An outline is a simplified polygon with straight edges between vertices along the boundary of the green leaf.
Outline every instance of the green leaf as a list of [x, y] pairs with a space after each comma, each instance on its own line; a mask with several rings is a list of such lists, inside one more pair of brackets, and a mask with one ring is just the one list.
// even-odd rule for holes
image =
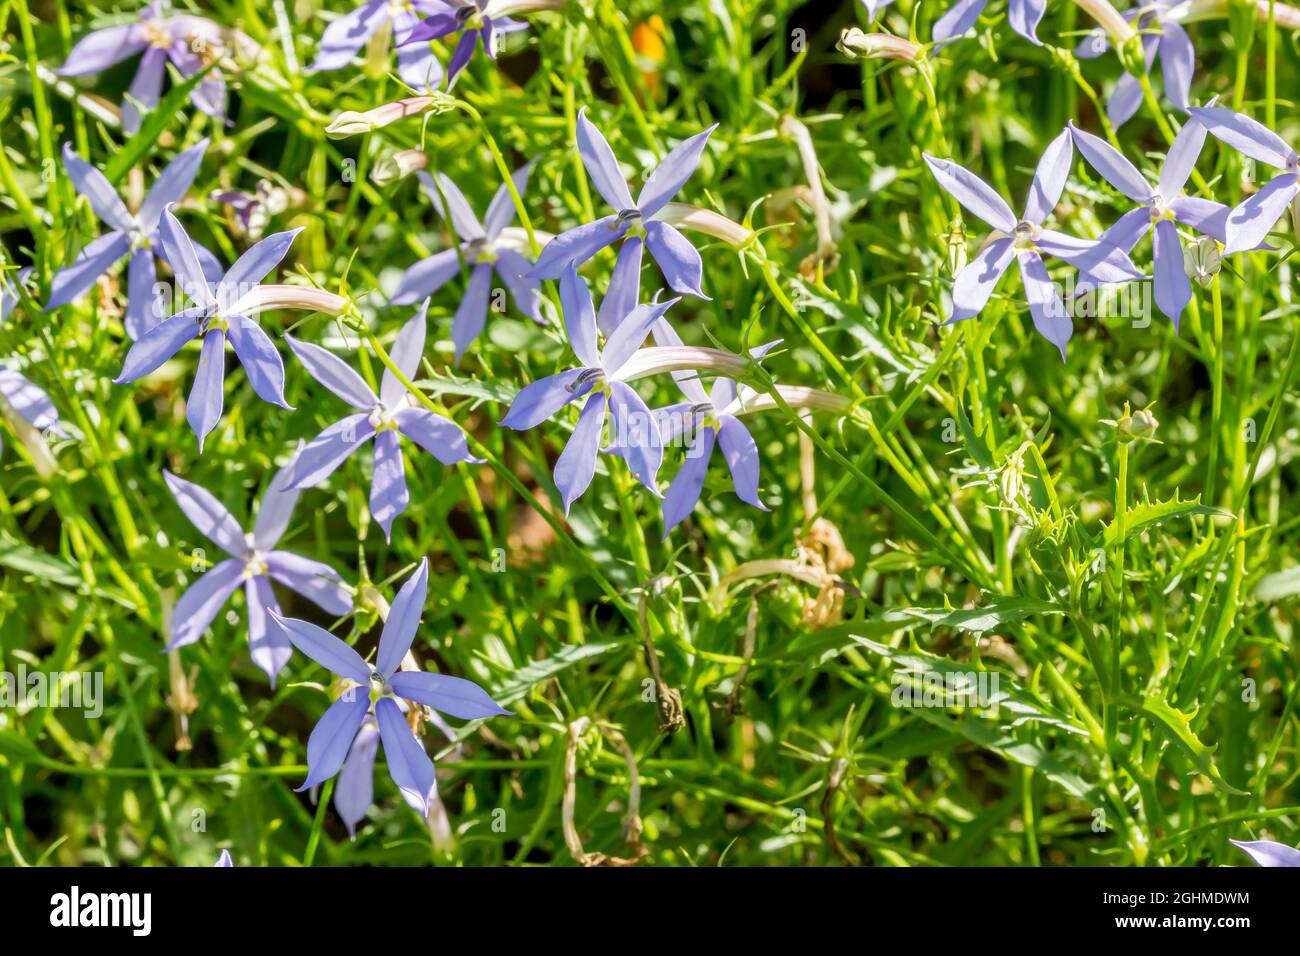
[[957, 419], [965, 444], [967, 452], [980, 468], [990, 471], [994, 466], [993, 459], [982, 436], [976, 433], [963, 408], [958, 404], [957, 411]]
[[38, 761], [42, 758], [40, 752], [36, 745], [20, 732], [9, 730], [0, 730], [0, 754], [21, 762]]
[[1186, 713], [1179, 711], [1161, 698], [1145, 697], [1139, 700], [1134, 698], [1126, 699], [1125, 703], [1139, 713], [1149, 719], [1186, 753], [1201, 772], [1211, 779], [1217, 788], [1226, 793], [1239, 796], [1248, 795], [1248, 791], [1237, 789], [1224, 780], [1211, 759], [1215, 749], [1201, 742], [1191, 727], [1191, 720], [1196, 716], [1196, 709]]
[[173, 85], [167, 94], [156, 107], [145, 114], [139, 130], [117, 151], [104, 169], [105, 177], [114, 185], [118, 184], [130, 170], [156, 147], [159, 136], [174, 119], [192, 92], [206, 76], [213, 64], [183, 80], [179, 74], [169, 63], [168, 68]]
[[985, 607], [959, 610], [914, 608], [901, 609], [898, 613], [925, 620], [938, 627], [951, 627], [959, 630], [982, 633], [1010, 623], [1016, 623], [1030, 617], [1040, 615], [1064, 615], [1064, 609], [1053, 603], [1030, 598], [1016, 597], [997, 597]]
[[73, 567], [60, 559], [40, 550], [5, 537], [0, 537], [0, 564], [19, 572], [46, 581], [69, 587], [78, 587], [82, 582], [81, 577]]
[[548, 658], [530, 663], [515, 671], [508, 682], [495, 690], [492, 696], [499, 704], [505, 705], [521, 698], [536, 685], [552, 677], [580, 661], [603, 654], [620, 645], [612, 643], [567, 645]]
[[1300, 565], [1272, 574], [1267, 575], [1260, 579], [1254, 590], [1254, 596], [1259, 600], [1265, 602], [1274, 602], [1300, 593]]
[[[1198, 497], [1187, 501], [1181, 501], [1176, 498], [1168, 501], [1144, 502], [1131, 507], [1127, 512], [1125, 541], [1149, 528], [1177, 518], [1197, 516], [1211, 516], [1232, 517], [1231, 513], [1201, 504]], [[1118, 532], [1115, 524], [1112, 520], [1105, 528], [1103, 539], [1106, 546], [1111, 547], [1119, 544]]]

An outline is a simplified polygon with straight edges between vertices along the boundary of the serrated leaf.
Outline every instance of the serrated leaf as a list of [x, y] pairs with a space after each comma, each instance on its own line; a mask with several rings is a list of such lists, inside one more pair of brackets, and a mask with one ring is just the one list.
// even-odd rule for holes
[[1217, 788], [1226, 793], [1239, 796], [1248, 795], [1248, 791], [1237, 789], [1222, 778], [1212, 759], [1215, 748], [1207, 746], [1198, 739], [1190, 724], [1196, 713], [1195, 709], [1187, 713], [1181, 712], [1161, 698], [1145, 697], [1139, 700], [1131, 699], [1125, 702], [1139, 713], [1149, 719], [1186, 753], [1201, 772], [1211, 779]]
[[896, 613], [926, 620], [935, 626], [952, 627], [959, 630], [982, 633], [1006, 624], [1015, 623], [1036, 615], [1064, 615], [1064, 609], [1053, 603], [1031, 598], [1013, 597], [998, 597], [984, 607], [958, 610], [944, 609], [906, 608]]
[[[1125, 540], [1149, 528], [1177, 518], [1197, 516], [1210, 516], [1233, 517], [1230, 513], [1201, 504], [1199, 497], [1186, 501], [1175, 500], [1138, 503], [1129, 509], [1127, 514]], [[1103, 536], [1103, 541], [1108, 548], [1120, 544], [1116, 525], [1113, 521], [1106, 526]]]
[[5, 537], [0, 537], [0, 564], [21, 573], [30, 575], [43, 581], [47, 581], [68, 587], [78, 587], [82, 582], [81, 577], [73, 567], [60, 559], [48, 553]]
[[990, 470], [994, 467], [993, 459], [982, 437], [976, 433], [963, 408], [958, 404], [957, 411], [957, 421], [962, 434], [967, 452], [971, 458], [981, 469]]
[[567, 645], [548, 658], [530, 663], [514, 672], [508, 682], [496, 689], [491, 696], [503, 706], [521, 698], [536, 685], [552, 677], [580, 661], [606, 653], [619, 645], [613, 642], [597, 644]]

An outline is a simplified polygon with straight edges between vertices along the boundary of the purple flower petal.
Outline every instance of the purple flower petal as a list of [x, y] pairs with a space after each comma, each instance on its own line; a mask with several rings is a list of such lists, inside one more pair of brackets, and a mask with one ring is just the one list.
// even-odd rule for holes
[[1111, 245], [1127, 253], [1131, 251], [1151, 227], [1151, 212], [1149, 207], [1141, 206], [1125, 214], [1098, 237], [1097, 244], [1100, 246]]
[[[686, 404], [707, 404], [710, 400], [701, 383], [698, 372], [691, 370], [670, 373], [684, 395], [691, 401]], [[666, 319], [662, 318], [652, 326], [653, 339], [659, 346], [680, 346], [684, 344], [677, 332]], [[671, 440], [671, 436], [663, 435], [665, 441]]]
[[255, 393], [264, 401], [291, 410], [284, 396], [284, 369], [281, 357], [271, 340], [255, 321], [247, 317], [235, 315], [229, 318], [228, 337]]
[[1192, 79], [1195, 70], [1195, 51], [1187, 34], [1181, 25], [1169, 18], [1161, 18], [1161, 25], [1163, 32], [1159, 45], [1165, 96], [1180, 110], [1187, 110]]
[[435, 176], [422, 171], [418, 175], [425, 194], [436, 211], [442, 218], [450, 222], [454, 230], [461, 239], [468, 242], [485, 237], [484, 229], [458, 186], [442, 172]]
[[328, 565], [285, 551], [270, 551], [265, 558], [268, 572], [272, 578], [312, 601], [328, 613], [339, 616], [349, 613], [353, 606], [353, 601], [339, 574]]
[[272, 621], [269, 616], [270, 612], [281, 613], [267, 577], [256, 575], [245, 580], [245, 589], [249, 634], [249, 645], [250, 657], [254, 664], [267, 674], [270, 685], [274, 690], [277, 676], [292, 656], [292, 648], [282, 628]]
[[410, 805], [427, 816], [430, 802], [436, 790], [436, 781], [433, 763], [414, 736], [397, 704], [391, 698], [382, 698], [376, 703], [375, 711], [390, 776]]
[[1073, 160], [1073, 140], [1069, 128], [1063, 130], [1046, 148], [1039, 162], [1031, 185], [1024, 218], [1030, 223], [1041, 224], [1053, 211], [1060, 200]]
[[600, 131], [586, 118], [586, 106], [578, 111], [576, 126], [576, 140], [581, 159], [594, 186], [607, 203], [617, 212], [636, 208], [613, 151]]
[[543, 322], [539, 311], [540, 293], [540, 280], [528, 278], [527, 274], [533, 265], [521, 255], [511, 249], [497, 249], [496, 271], [509, 291], [517, 309], [525, 316], [539, 323]]
[[277, 544], [287, 528], [298, 499], [300, 492], [291, 485], [292, 466], [292, 462], [275, 473], [261, 500], [253, 528], [253, 543], [260, 550], [269, 550]]
[[730, 471], [735, 492], [745, 502], [765, 511], [769, 510], [758, 497], [760, 464], [757, 446], [745, 425], [738, 419], [730, 415], [722, 414], [719, 418], [718, 442]]
[[569, 265], [579, 266], [607, 246], [622, 237], [627, 227], [619, 225], [616, 216], [611, 215], [596, 221], [573, 228], [552, 238], [543, 249], [535, 264], [527, 274], [529, 278], [546, 279], [557, 279]]
[[971, 213], [989, 225], [1009, 234], [1014, 232], [1017, 220], [1007, 203], [986, 183], [956, 163], [923, 154], [924, 159], [941, 187]]
[[137, 340], [158, 323], [161, 317], [157, 314], [156, 303], [161, 303], [161, 296], [155, 296], [155, 287], [157, 279], [153, 253], [149, 249], [141, 247], [131, 251], [128, 267], [128, 296], [124, 325], [129, 338]]
[[225, 352], [225, 334], [216, 328], [205, 335], [195, 376], [187, 402], [187, 419], [198, 440], [200, 454], [206, 437], [213, 429], [222, 416], [224, 398]]
[[425, 19], [408, 34], [401, 42], [404, 47], [419, 42], [426, 42], [444, 37], [457, 31], [460, 25], [453, 11], [435, 13]]
[[596, 462], [606, 411], [606, 392], [600, 391], [591, 394], [581, 413], [577, 424], [554, 468], [554, 481], [561, 495], [567, 517], [572, 503], [584, 493], [594, 477]]
[[307, 749], [308, 777], [294, 792], [302, 792], [323, 783], [339, 772], [369, 710], [368, 697], [359, 689], [354, 688], [347, 691], [326, 710], [309, 737]]
[[0, 365], [0, 395], [20, 417], [37, 430], [56, 427], [58, 422], [57, 410], [46, 392], [16, 371]]
[[120, 384], [132, 382], [154, 371], [174, 355], [188, 342], [200, 334], [199, 318], [203, 315], [203, 309], [195, 308], [178, 313], [155, 326], [132, 345], [124, 361], [123, 368], [114, 382]]
[[403, 82], [420, 94], [438, 87], [444, 75], [442, 65], [427, 42], [408, 45], [398, 45], [398, 74]]
[[609, 406], [612, 450], [625, 459], [633, 477], [658, 498], [656, 480], [663, 456], [663, 442], [658, 430], [656, 419], [639, 394], [623, 381], [612, 381], [610, 385]]
[[[510, 192], [503, 183], [496, 191], [484, 217], [483, 226], [485, 234], [489, 240], [495, 240], [503, 229], [512, 222], [516, 214], [516, 209]], [[516, 191], [521, 198], [526, 194], [529, 176], [537, 160], [531, 160], [514, 171], [511, 178]]]
[[702, 262], [698, 251], [676, 228], [662, 221], [651, 221], [646, 224], [646, 247], [662, 271], [669, 286], [675, 291], [708, 300], [701, 288], [702, 272]]
[[1127, 72], [1118, 79], [1107, 101], [1107, 117], [1113, 128], [1117, 130], [1127, 123], [1140, 108], [1144, 95], [1140, 82]]
[[[426, 299], [417, 310], [402, 326], [390, 352], [390, 357], [407, 379], [414, 380], [418, 374], [426, 337], [428, 300]], [[386, 366], [381, 379], [380, 399], [389, 408], [395, 407], [407, 390], [398, 377]]]
[[516, 395], [506, 415], [498, 424], [517, 430], [526, 430], [549, 418], [556, 412], [585, 393], [572, 391], [569, 387], [586, 369], [574, 368], [539, 380], [529, 384]]
[[1227, 240], [1226, 235], [1227, 221], [1232, 210], [1224, 204], [1201, 198], [1181, 196], [1169, 203], [1169, 208], [1174, 214], [1178, 222], [1225, 244]]
[[[271, 618], [281, 626], [294, 647], [306, 656], [332, 673], [364, 686], [368, 686], [372, 671], [356, 650], [321, 628], [308, 622], [283, 616], [273, 612]], [[358, 698], [364, 702], [367, 694], [358, 693]]]
[[1039, 333], [1059, 348], [1064, 362], [1067, 344], [1072, 334], [1072, 324], [1056, 287], [1052, 284], [1042, 260], [1036, 252], [1026, 251], [1017, 255], [1026, 296], [1034, 324]]
[[988, 0], [958, 0], [934, 25], [932, 32], [932, 40], [937, 43], [959, 36], [965, 33], [976, 23]]
[[371, 722], [367, 721], [361, 726], [352, 743], [336, 785], [334, 800], [335, 809], [347, 827], [351, 837], [355, 838], [355, 826], [364, 818], [373, 800], [373, 779], [375, 758], [379, 742], [378, 728]]
[[247, 549], [243, 531], [239, 523], [222, 503], [208, 490], [196, 484], [180, 478], [164, 469], [163, 477], [178, 506], [198, 531], [232, 557], [243, 555]]
[[321, 346], [297, 340], [286, 334], [285, 338], [296, 357], [313, 378], [336, 396], [355, 408], [367, 412], [379, 403], [379, 398], [357, 372], [341, 359]]
[[1182, 313], [1192, 296], [1191, 284], [1185, 270], [1183, 253], [1177, 230], [1173, 223], [1164, 218], [1154, 224], [1154, 275], [1153, 282], [1155, 303], [1173, 323], [1177, 331]]
[[100, 72], [144, 50], [148, 43], [141, 24], [132, 23], [93, 31], [85, 36], [75, 45], [62, 66], [56, 71], [63, 76], [81, 76]]
[[1300, 867], [1300, 851], [1287, 845], [1272, 841], [1245, 841], [1229, 840], [1232, 844], [1247, 853], [1260, 867]]
[[375, 434], [373, 469], [369, 503], [371, 514], [384, 532], [386, 540], [391, 540], [391, 528], [393, 520], [404, 511], [409, 502], [409, 494], [404, 474], [404, 461], [397, 432], [391, 429], [385, 429]]
[[714, 446], [716, 433], [712, 427], [705, 427], [699, 430], [687, 451], [683, 462], [664, 495], [662, 509], [665, 540], [674, 527], [690, 515], [698, 502]]
[[181, 200], [191, 186], [202, 162], [209, 140], [205, 138], [194, 146], [178, 154], [156, 179], [140, 208], [137, 219], [142, 229], [151, 232], [159, 225], [162, 213], [166, 207]]
[[293, 487], [302, 488], [318, 484], [326, 478], [350, 455], [375, 434], [374, 426], [369, 423], [369, 414], [361, 413], [345, 417], [329, 426], [321, 432], [297, 454], [291, 466]]
[[640, 296], [640, 279], [643, 244], [640, 238], [630, 237], [625, 239], [619, 251], [609, 283], [596, 316], [595, 324], [607, 338], [638, 303]]
[[1014, 31], [1040, 47], [1043, 43], [1036, 37], [1036, 30], [1045, 12], [1046, 0], [1009, 0], [1008, 11], [1008, 20]]
[[1271, 229], [1286, 212], [1300, 187], [1297, 175], [1289, 172], [1275, 178], [1232, 210], [1227, 221], [1225, 255], [1252, 249], [1264, 241]]
[[645, 219], [650, 219], [676, 194], [696, 169], [711, 133], [717, 129], [717, 123], [702, 132], [682, 142], [669, 153], [646, 180], [638, 197], [637, 205]]
[[267, 276], [284, 258], [302, 227], [273, 234], [258, 242], [242, 254], [226, 273], [219, 286], [216, 294], [223, 304], [230, 306], [232, 311], [238, 311], [237, 302]]
[[608, 376], [615, 376], [622, 367], [641, 346], [652, 328], [679, 299], [675, 298], [655, 303], [639, 305], [627, 316], [606, 341], [602, 354], [602, 366]]
[[425, 672], [404, 671], [392, 675], [390, 682], [396, 695], [459, 719], [471, 720], [511, 714], [509, 710], [500, 707], [487, 692], [474, 682], [448, 675]]
[[1179, 132], [1170, 148], [1163, 166], [1159, 182], [1159, 193], [1167, 204], [1182, 192], [1203, 148], [1207, 133], [1206, 127], [1195, 118], [1191, 118]]
[[424, 558], [398, 592], [391, 605], [388, 617], [382, 630], [375, 667], [387, 678], [394, 675], [412, 644], [426, 602], [428, 581], [428, 560]]
[[1044, 229], [1039, 232], [1036, 244], [1041, 251], [1061, 259], [1090, 274], [1098, 281], [1105, 283], [1125, 282], [1145, 278], [1123, 249], [1096, 241], [1086, 240]]
[[307, 71], [311, 72], [337, 69], [348, 64], [365, 43], [388, 19], [390, 4], [387, 0], [371, 0], [351, 12], [332, 21], [322, 34], [316, 58]]
[[467, 288], [454, 316], [452, 327], [452, 337], [454, 348], [454, 362], [458, 363], [465, 352], [482, 331], [486, 318], [493, 271], [492, 264], [480, 263], [473, 267]]
[[460, 257], [457, 249], [452, 248], [427, 257], [414, 264], [404, 274], [391, 300], [392, 305], [410, 305], [430, 296], [460, 271]]
[[1284, 140], [1261, 124], [1247, 116], [1222, 107], [1193, 107], [1188, 108], [1190, 113], [1205, 126], [1217, 138], [1247, 156], [1277, 169], [1286, 170], [1295, 154]]
[[64, 143], [62, 153], [65, 169], [78, 194], [86, 198], [100, 220], [114, 230], [126, 232], [133, 227], [133, 218], [113, 187], [98, 169], [84, 160], [74, 152], [70, 144]]
[[141, 108], [148, 110], [154, 109], [160, 100], [162, 84], [168, 55], [166, 50], [151, 45], [144, 53], [121, 107], [121, 119], [122, 129], [125, 134], [132, 136], [139, 131], [142, 120]]
[[560, 278], [559, 289], [561, 305], [566, 332], [571, 346], [579, 361], [588, 366], [597, 368], [600, 364], [600, 355], [597, 343], [597, 321], [590, 291], [584, 279], [577, 274], [576, 267], [570, 266]]
[[426, 409], [409, 407], [397, 410], [393, 415], [399, 431], [437, 459], [442, 465], [451, 465], [461, 462], [478, 463], [482, 462], [469, 453], [466, 435], [462, 429], [453, 422]]
[[228, 849], [222, 849], [217, 860], [213, 865], [214, 868], [233, 868], [233, 863]]
[[[217, 118], [224, 117], [226, 98], [226, 84], [222, 74], [215, 69], [210, 71], [190, 95], [190, 102], [204, 114]], [[188, 78], [201, 71], [206, 65], [203, 59], [190, 49], [190, 43], [187, 38], [181, 37], [174, 40], [168, 50], [168, 56], [182, 76]]]
[[952, 290], [952, 314], [948, 322], [957, 322], [976, 317], [984, 308], [1015, 254], [1015, 240], [1008, 237], [991, 240], [957, 275]]
[[78, 255], [73, 264], [59, 271], [52, 281], [50, 298], [45, 308], [47, 312], [72, 302], [94, 285], [99, 276], [130, 251], [130, 239], [123, 233], [114, 231], [107, 233], [88, 244]]
[[219, 562], [199, 578], [183, 593], [173, 609], [171, 634], [166, 650], [170, 651], [195, 642], [201, 638], [221, 608], [239, 586], [243, 578], [244, 562], [240, 559], [231, 558]]
[[1114, 188], [1135, 202], [1146, 203], [1153, 197], [1153, 191], [1146, 179], [1127, 158], [1103, 139], [1077, 128], [1071, 123], [1068, 127], [1076, 145], [1086, 161]]
[[462, 35], [455, 48], [449, 61], [447, 73], [448, 79], [448, 89], [452, 86], [463, 69], [469, 63], [480, 35], [480, 31], [468, 31]]
[[165, 208], [159, 224], [159, 230], [166, 260], [174, 270], [178, 289], [202, 308], [215, 304], [216, 300], [190, 238], [169, 208]]

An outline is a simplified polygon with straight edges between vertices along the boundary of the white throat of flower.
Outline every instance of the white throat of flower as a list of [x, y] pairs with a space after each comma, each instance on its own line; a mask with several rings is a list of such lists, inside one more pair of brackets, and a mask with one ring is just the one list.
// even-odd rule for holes
[[264, 576], [269, 572], [265, 554], [255, 544], [254, 535], [250, 532], [245, 535], [246, 550], [243, 556], [244, 563], [243, 578], [247, 580], [255, 577]]

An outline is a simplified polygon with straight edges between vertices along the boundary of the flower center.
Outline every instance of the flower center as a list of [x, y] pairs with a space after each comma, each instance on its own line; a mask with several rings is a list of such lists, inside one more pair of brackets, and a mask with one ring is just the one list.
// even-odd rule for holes
[[387, 678], [376, 668], [372, 666], [369, 681], [369, 697], [372, 704], [384, 697], [393, 695], [392, 689], [388, 682]]
[[377, 432], [396, 429], [397, 425], [391, 413], [386, 406], [381, 403], [374, 406], [369, 413], [368, 424]]
[[488, 239], [480, 238], [471, 241], [465, 245], [465, 258], [472, 264], [492, 264], [496, 262], [497, 256]]
[[1166, 203], [1163, 197], [1159, 195], [1154, 195], [1150, 201], [1149, 205], [1151, 222], [1155, 223], [1166, 220], [1172, 221], [1176, 221], [1176, 215]]
[[1015, 227], [1013, 236], [1017, 250], [1033, 250], [1038, 231], [1038, 227], [1027, 221], [1020, 221]]
[[268, 566], [262, 552], [258, 550], [254, 542], [254, 535], [248, 532], [245, 536], [246, 551], [244, 555], [245, 564], [243, 574], [245, 580], [252, 578], [266, 575], [268, 571]]
[[611, 227], [616, 231], [626, 230], [630, 235], [644, 235], [644, 227], [641, 222], [642, 215], [639, 209], [630, 208], [619, 211]]
[[481, 29], [483, 25], [483, 17], [481, 12], [476, 5], [467, 5], [460, 8], [456, 11], [455, 17], [462, 30]]
[[569, 392], [577, 394], [586, 392], [604, 379], [604, 373], [602, 369], [596, 368], [586, 368], [566, 387]]
[[150, 46], [166, 49], [170, 47], [172, 41], [165, 24], [161, 21], [148, 21], [141, 26], [147, 42]]

